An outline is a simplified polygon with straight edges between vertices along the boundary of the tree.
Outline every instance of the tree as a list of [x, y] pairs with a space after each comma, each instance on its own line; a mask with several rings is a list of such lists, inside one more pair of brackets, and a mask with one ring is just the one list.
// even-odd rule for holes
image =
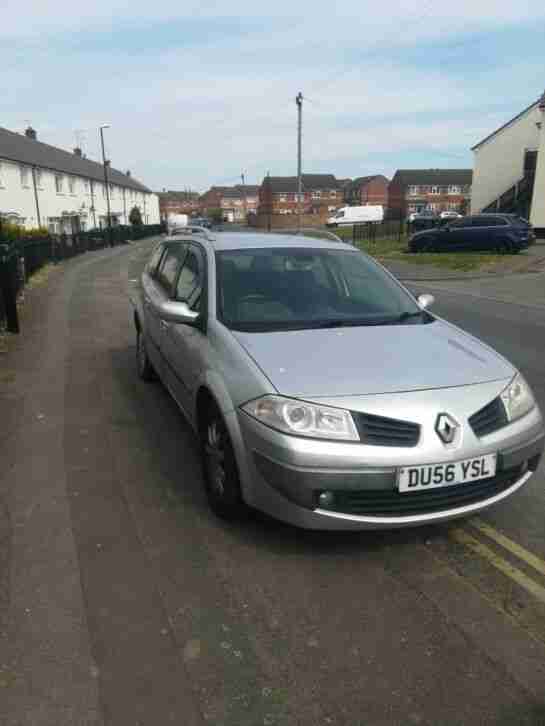
[[129, 221], [131, 225], [136, 226], [142, 226], [142, 216], [140, 210], [138, 206], [134, 206], [131, 210], [129, 216]]
[[214, 223], [219, 224], [223, 221], [224, 214], [222, 208], [213, 208], [208, 210], [208, 216]]

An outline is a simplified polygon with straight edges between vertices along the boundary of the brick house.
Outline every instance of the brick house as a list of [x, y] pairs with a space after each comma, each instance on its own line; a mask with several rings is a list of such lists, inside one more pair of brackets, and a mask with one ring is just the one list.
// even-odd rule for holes
[[[333, 174], [302, 174], [302, 210], [304, 214], [315, 214], [325, 218], [330, 213], [343, 205], [344, 198], [343, 189]], [[262, 183], [259, 205], [259, 212], [263, 214], [284, 215], [297, 214], [298, 208], [297, 177], [278, 177], [266, 176]]]
[[200, 207], [198, 192], [186, 191], [180, 191], [164, 190], [158, 193], [160, 214], [161, 220], [165, 220], [171, 214], [191, 214], [199, 211]]
[[347, 204], [352, 206], [381, 205], [386, 209], [388, 205], [388, 193], [389, 181], [384, 175], [369, 175], [371, 176], [360, 177], [355, 179], [344, 187], [345, 196], [344, 200]]
[[255, 185], [236, 185], [231, 187], [213, 186], [205, 193], [200, 198], [200, 205], [202, 210], [205, 214], [214, 209], [222, 209], [226, 217], [232, 217], [233, 221], [242, 221], [246, 218], [247, 214], [256, 214], [259, 201], [259, 186]]
[[394, 218], [404, 218], [412, 212], [428, 210], [438, 214], [442, 211], [456, 211], [464, 213], [469, 211], [471, 194], [472, 174], [472, 169], [422, 169], [418, 170], [397, 170], [390, 184], [388, 191], [388, 199], [389, 217]]

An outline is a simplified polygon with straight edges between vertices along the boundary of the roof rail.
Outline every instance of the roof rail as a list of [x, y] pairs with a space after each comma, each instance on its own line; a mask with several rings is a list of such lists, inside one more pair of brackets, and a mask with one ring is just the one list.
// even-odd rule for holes
[[294, 235], [298, 235], [318, 239], [323, 239], [338, 242], [345, 242], [339, 236], [327, 229], [322, 228], [300, 227], [302, 228], [271, 229], [270, 233]]
[[215, 239], [214, 237], [207, 228], [195, 225], [189, 225], [185, 226], [173, 226], [168, 235], [167, 234], [167, 239], [182, 236], [195, 235], [199, 234], [204, 236], [211, 241]]

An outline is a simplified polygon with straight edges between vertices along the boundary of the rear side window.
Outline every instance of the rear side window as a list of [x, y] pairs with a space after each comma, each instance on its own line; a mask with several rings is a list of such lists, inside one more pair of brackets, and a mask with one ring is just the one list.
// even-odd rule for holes
[[169, 297], [173, 294], [175, 281], [180, 268], [184, 260], [187, 250], [185, 245], [173, 245], [167, 250], [162, 259], [156, 276], [157, 280]]
[[490, 226], [490, 219], [485, 217], [480, 216], [476, 216], [472, 218], [471, 219], [471, 224], [470, 222], [471, 227], [481, 227]]

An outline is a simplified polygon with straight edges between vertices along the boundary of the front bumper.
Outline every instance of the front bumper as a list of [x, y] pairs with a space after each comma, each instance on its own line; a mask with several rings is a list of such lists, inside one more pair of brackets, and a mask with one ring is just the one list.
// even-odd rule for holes
[[[503, 500], [521, 488], [537, 469], [545, 443], [545, 433], [541, 416], [537, 408], [522, 419], [487, 437], [470, 450], [419, 460], [414, 451], [384, 448], [379, 453], [383, 463], [377, 461], [377, 447], [348, 443], [324, 442], [288, 436], [270, 429], [243, 413], [239, 414], [240, 427], [243, 434], [247, 477], [245, 490], [249, 503], [280, 519], [305, 528], [322, 529], [373, 529], [405, 527], [443, 521], [472, 514]], [[422, 493], [400, 494], [397, 489], [397, 469], [409, 462], [413, 464], [439, 463], [488, 453], [498, 453], [497, 473], [493, 479], [438, 489]], [[333, 493], [334, 499], [329, 507], [320, 506], [318, 496], [325, 491]]]

